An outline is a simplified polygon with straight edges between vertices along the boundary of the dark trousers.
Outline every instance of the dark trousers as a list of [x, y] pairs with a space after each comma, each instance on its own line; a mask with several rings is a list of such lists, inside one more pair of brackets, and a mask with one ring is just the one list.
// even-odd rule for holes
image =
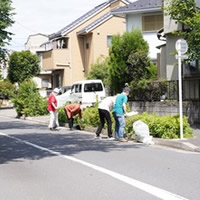
[[73, 128], [73, 121], [74, 121], [73, 117], [69, 118], [68, 117], [69, 127], [70, 129]]
[[73, 117], [69, 118], [68, 117], [67, 112], [64, 108], [64, 111], [68, 120], [70, 130], [71, 129], [73, 128], [73, 121], [74, 121]]
[[103, 127], [104, 127], [105, 121], [105, 120], [107, 121], [108, 129], [107, 128], [108, 132], [108, 137], [112, 137], [112, 123], [111, 119], [110, 114], [107, 110], [99, 109], [98, 109], [100, 120], [99, 126], [96, 132], [96, 135], [99, 136], [101, 132]]

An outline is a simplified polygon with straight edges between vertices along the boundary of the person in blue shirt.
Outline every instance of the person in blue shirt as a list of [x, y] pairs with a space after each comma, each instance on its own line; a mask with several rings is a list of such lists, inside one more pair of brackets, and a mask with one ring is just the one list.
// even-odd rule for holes
[[127, 141], [124, 137], [124, 135], [125, 119], [124, 114], [126, 114], [126, 104], [128, 100], [128, 96], [130, 92], [130, 88], [126, 87], [125, 86], [122, 93], [116, 97], [115, 105], [114, 106], [113, 110], [113, 114], [115, 121], [115, 135], [116, 139], [122, 142], [126, 142]]

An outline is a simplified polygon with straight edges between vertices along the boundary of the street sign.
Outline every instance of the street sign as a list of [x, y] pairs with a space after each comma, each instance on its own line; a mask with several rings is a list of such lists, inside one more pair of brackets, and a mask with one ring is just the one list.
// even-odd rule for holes
[[182, 39], [178, 39], [176, 42], [176, 45], [175, 46], [177, 51], [181, 53], [179, 54], [185, 54], [186, 53], [188, 49], [188, 45], [186, 40]]
[[177, 60], [180, 56], [181, 59], [188, 59], [188, 55], [182, 55], [178, 56], [180, 55], [175, 55], [175, 56]]
[[182, 75], [181, 62], [183, 59], [187, 59], [188, 57], [187, 55], [183, 55], [187, 52], [188, 48], [188, 45], [186, 41], [187, 40], [182, 39], [178, 39], [176, 42], [175, 46], [178, 53], [178, 55], [176, 55], [176, 59], [178, 59], [178, 69], [179, 85], [179, 106], [180, 122], [180, 139], [183, 139], [183, 119], [182, 102]]

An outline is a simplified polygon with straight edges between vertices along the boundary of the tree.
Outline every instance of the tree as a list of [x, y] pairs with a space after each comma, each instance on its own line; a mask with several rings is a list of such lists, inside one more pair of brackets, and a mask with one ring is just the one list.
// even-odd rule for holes
[[7, 51], [5, 48], [6, 45], [10, 43], [8, 42], [12, 39], [11, 38], [12, 33], [6, 31], [7, 28], [11, 26], [14, 22], [12, 18], [13, 14], [12, 12], [13, 8], [11, 6], [12, 1], [10, 0], [0, 0], [0, 63], [5, 61], [7, 57], [6, 55]]
[[40, 71], [39, 61], [37, 56], [29, 51], [22, 51], [20, 52], [13, 52], [10, 56], [8, 72], [8, 79], [13, 83], [18, 82], [16, 83], [20, 83], [22, 82], [38, 75]]
[[114, 36], [112, 40], [111, 47], [109, 50], [110, 61], [109, 64], [109, 73], [111, 85], [111, 90], [115, 93], [121, 92], [122, 88], [124, 87], [126, 83], [130, 83], [134, 81], [137, 83], [140, 79], [144, 78], [148, 78], [151, 76], [150, 73], [151, 69], [147, 67], [153, 66], [151, 64], [150, 58], [149, 60], [148, 55], [149, 48], [147, 43], [143, 38], [141, 31], [136, 29], [137, 30], [135, 30], [131, 32], [125, 32], [122, 36], [118, 35]]
[[2, 80], [4, 81], [0, 81], [0, 99], [9, 99], [13, 97], [14, 95], [15, 90], [16, 92], [16, 86], [8, 81], [9, 80]]
[[108, 58], [103, 57], [105, 56], [100, 56], [97, 60], [97, 62], [91, 66], [91, 68], [87, 77], [87, 79], [101, 79], [103, 81], [104, 85], [107, 85], [109, 80], [108, 79], [109, 74], [108, 67]]
[[23, 116], [21, 115], [28, 116], [36, 116], [45, 115], [48, 113], [47, 108], [47, 103], [46, 99], [41, 97], [36, 84], [33, 80], [27, 80], [29, 81], [24, 81], [24, 82], [20, 84], [19, 89], [18, 89], [16, 94], [12, 99], [12, 101], [19, 117]]
[[200, 58], [200, 12], [199, 8], [197, 8], [195, 1], [196, 0], [189, 0], [185, 1], [179, 0], [168, 0], [166, 5], [164, 8], [165, 13], [178, 23], [182, 24], [182, 30], [175, 31], [174, 34], [180, 36], [182, 36], [188, 43], [189, 48], [187, 53], [189, 57], [190, 60], [199, 60]]

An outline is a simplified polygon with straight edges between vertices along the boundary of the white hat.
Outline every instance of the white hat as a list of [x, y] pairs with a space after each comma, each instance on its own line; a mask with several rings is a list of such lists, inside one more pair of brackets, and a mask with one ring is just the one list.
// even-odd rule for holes
[[58, 88], [54, 88], [53, 92], [58, 94], [60, 91]]

